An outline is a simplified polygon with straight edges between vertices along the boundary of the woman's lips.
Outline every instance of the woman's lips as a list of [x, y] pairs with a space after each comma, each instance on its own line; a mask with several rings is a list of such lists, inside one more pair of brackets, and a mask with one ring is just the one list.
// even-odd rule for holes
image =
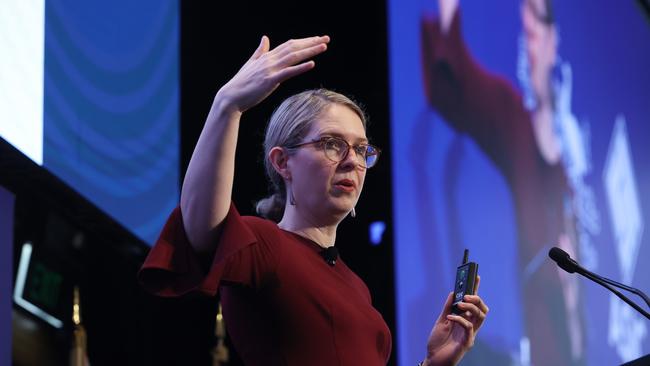
[[338, 183], [333, 186], [342, 191], [345, 192], [353, 192], [355, 189], [355, 187], [351, 185], [346, 185]]
[[344, 192], [351, 192], [355, 191], [356, 187], [356, 185], [353, 180], [347, 179], [342, 179], [344, 180], [337, 181], [334, 185], [336, 188]]

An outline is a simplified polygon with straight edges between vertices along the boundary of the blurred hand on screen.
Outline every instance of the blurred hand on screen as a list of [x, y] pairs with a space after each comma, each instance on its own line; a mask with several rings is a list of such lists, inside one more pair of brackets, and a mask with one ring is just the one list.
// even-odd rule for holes
[[443, 33], [447, 33], [450, 27], [455, 13], [458, 7], [459, 0], [438, 0], [438, 8], [441, 26]]

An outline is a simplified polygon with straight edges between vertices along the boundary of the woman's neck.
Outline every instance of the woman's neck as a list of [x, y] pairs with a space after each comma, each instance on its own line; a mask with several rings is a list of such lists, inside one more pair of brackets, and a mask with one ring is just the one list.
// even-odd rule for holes
[[297, 210], [296, 206], [287, 205], [282, 220], [278, 223], [278, 227], [284, 230], [289, 231], [313, 241], [325, 248], [329, 247], [334, 245], [336, 240], [336, 233], [338, 222], [326, 224], [319, 224], [317, 219], [311, 215], [306, 214], [302, 214]]

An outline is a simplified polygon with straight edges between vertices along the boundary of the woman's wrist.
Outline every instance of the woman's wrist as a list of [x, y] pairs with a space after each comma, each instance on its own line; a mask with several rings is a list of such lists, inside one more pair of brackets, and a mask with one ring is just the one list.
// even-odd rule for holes
[[212, 107], [212, 111], [218, 111], [222, 114], [240, 116], [242, 113], [238, 106], [233, 103], [231, 98], [225, 93], [221, 90], [217, 92], [214, 98]]

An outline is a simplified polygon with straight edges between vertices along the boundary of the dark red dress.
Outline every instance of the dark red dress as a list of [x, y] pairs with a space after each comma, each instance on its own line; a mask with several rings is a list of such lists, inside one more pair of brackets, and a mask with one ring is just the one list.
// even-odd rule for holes
[[223, 224], [218, 246], [209, 270], [205, 273], [185, 234], [180, 208], [176, 208], [169, 218], [158, 240], [148, 256], [139, 274], [139, 281], [149, 291], [160, 296], [178, 296], [196, 290], [213, 297], [219, 288], [227, 328], [237, 351], [247, 365], [385, 365], [391, 352], [391, 338], [389, 330], [381, 315], [373, 308], [368, 288], [339, 258], [332, 267], [320, 255], [321, 248], [315, 242], [279, 228], [274, 222], [256, 217], [240, 216], [233, 204]]

